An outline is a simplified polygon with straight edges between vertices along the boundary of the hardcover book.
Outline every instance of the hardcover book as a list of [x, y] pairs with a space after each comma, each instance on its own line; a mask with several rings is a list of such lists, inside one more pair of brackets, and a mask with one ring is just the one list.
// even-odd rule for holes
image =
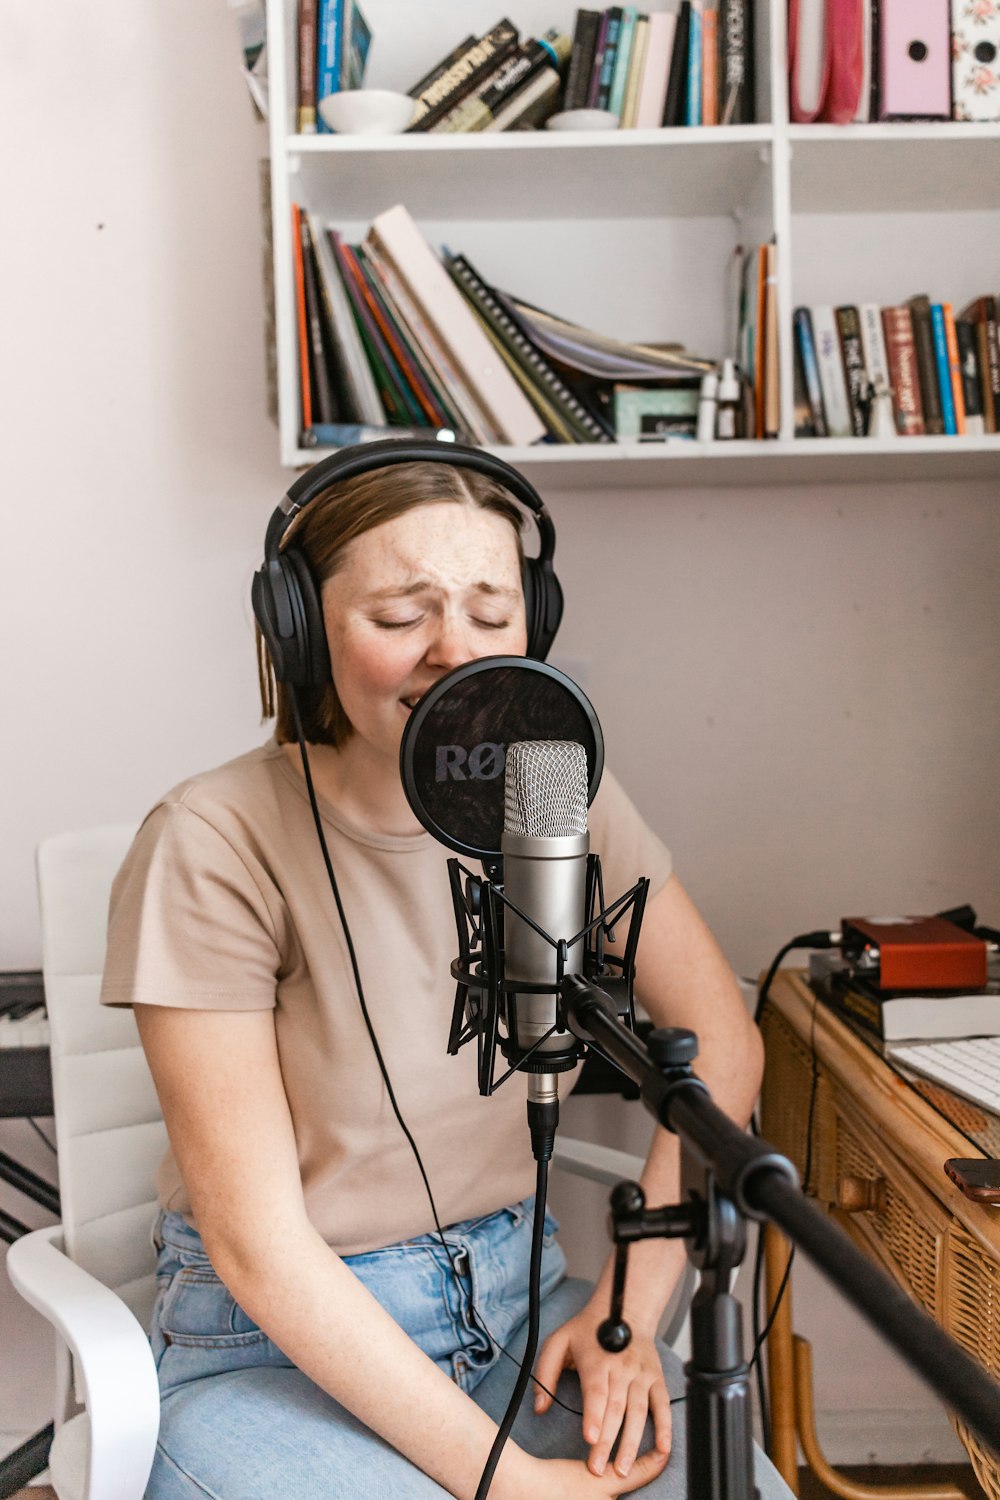
[[882, 311], [883, 324], [892, 388], [897, 430], [902, 436], [922, 435], [925, 430], [915, 344], [909, 307], [885, 307]]
[[837, 437], [851, 436], [853, 432], [852, 419], [838, 329], [834, 309], [831, 305], [814, 305], [811, 309], [812, 322], [829, 436]]
[[649, 18], [646, 55], [640, 87], [636, 118], [636, 128], [657, 128], [662, 124], [677, 17], [669, 12], [653, 12]]
[[721, 0], [719, 19], [719, 39], [720, 123], [725, 125], [752, 123], [756, 120], [754, 93], [755, 78], [754, 61], [754, 21], [753, 0]]
[[814, 435], [818, 437], [829, 436], [810, 311], [808, 307], [799, 307], [793, 313], [793, 325], [796, 337], [796, 348], [801, 360], [802, 371]]
[[413, 119], [407, 132], [425, 132], [452, 110], [460, 100], [477, 86], [517, 44], [519, 35], [516, 27], [506, 17], [467, 50], [418, 95]]
[[853, 436], [864, 437], [867, 431], [868, 389], [868, 374], [864, 359], [859, 310], [854, 306], [843, 306], [836, 309], [836, 317], [845, 374]]
[[928, 435], [942, 435], [945, 430], [941, 391], [935, 352], [930, 299], [925, 294], [909, 299], [908, 305], [910, 309], [915, 345], [925, 430]]
[[983, 388], [980, 376], [975, 326], [970, 322], [962, 318], [954, 320], [967, 433], [973, 436], [983, 436], [986, 431], [983, 402]]
[[576, 13], [572, 49], [566, 83], [563, 107], [567, 111], [586, 107], [590, 77], [592, 72], [600, 18], [600, 12], [586, 9], [578, 9]]

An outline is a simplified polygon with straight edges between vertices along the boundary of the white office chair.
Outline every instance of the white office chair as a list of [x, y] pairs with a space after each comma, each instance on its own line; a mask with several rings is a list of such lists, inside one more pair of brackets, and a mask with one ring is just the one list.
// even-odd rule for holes
[[[60, 1500], [141, 1500], [153, 1461], [159, 1422], [158, 1384], [146, 1331], [155, 1295], [155, 1255], [149, 1234], [155, 1217], [154, 1173], [166, 1146], [166, 1132], [131, 1010], [101, 1007], [99, 996], [110, 885], [136, 830], [128, 824], [54, 836], [39, 847], [38, 860], [45, 993], [49, 1020], [62, 1224], [25, 1235], [9, 1248], [6, 1262], [14, 1287], [56, 1328], [58, 1339], [55, 1435], [49, 1458], [50, 1480]], [[642, 1164], [636, 1156], [583, 1142], [558, 1141], [555, 1162], [564, 1169], [609, 1184], [639, 1175]], [[690, 1269], [673, 1303], [666, 1338], [671, 1342], [685, 1316], [695, 1276]]]

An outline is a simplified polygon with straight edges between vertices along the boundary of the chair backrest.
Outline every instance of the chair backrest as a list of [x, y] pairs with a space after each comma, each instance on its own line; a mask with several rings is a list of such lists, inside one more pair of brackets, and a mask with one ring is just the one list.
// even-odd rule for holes
[[145, 1326], [153, 1302], [155, 1254], [149, 1238], [156, 1211], [154, 1174], [166, 1147], [166, 1132], [131, 1010], [99, 1005], [111, 884], [134, 835], [135, 825], [114, 825], [54, 836], [40, 844], [37, 861], [43, 949], [42, 963], [49, 1024], [60, 1191], [65, 1247], [71, 1258], [119, 1294]]

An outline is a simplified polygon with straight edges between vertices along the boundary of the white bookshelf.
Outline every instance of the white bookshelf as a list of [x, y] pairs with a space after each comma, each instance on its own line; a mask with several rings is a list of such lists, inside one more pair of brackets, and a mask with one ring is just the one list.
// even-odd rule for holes
[[[348, 239], [362, 237], [376, 213], [403, 201], [431, 242], [464, 251], [488, 280], [567, 317], [625, 338], [676, 339], [711, 357], [731, 352], [734, 336], [733, 257], [736, 246], [778, 238], [782, 425], [778, 441], [711, 444], [542, 446], [499, 450], [547, 488], [763, 485], [989, 477], [1000, 474], [1000, 435], [986, 438], [804, 439], [793, 436], [791, 308], [801, 303], [898, 302], [924, 289], [957, 305], [1000, 286], [996, 246], [1000, 232], [1000, 124], [797, 126], [788, 123], [785, 75], [785, 8], [781, 0], [757, 0], [758, 125], [586, 134], [536, 132], [470, 136], [306, 137], [294, 133], [295, 0], [268, 0], [274, 272], [281, 463], [293, 469], [308, 465], [322, 452], [299, 447], [298, 359], [289, 222], [296, 201], [336, 223]], [[563, 0], [516, 0], [506, 7], [485, 0], [365, 0], [375, 39], [367, 83], [405, 89], [467, 32], [484, 32], [505, 13], [528, 35], [558, 24], [571, 31], [576, 6]]]

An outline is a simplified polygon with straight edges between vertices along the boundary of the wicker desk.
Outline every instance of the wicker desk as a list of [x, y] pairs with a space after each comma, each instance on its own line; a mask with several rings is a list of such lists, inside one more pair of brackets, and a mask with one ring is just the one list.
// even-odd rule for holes
[[[808, 1191], [829, 1211], [859, 1247], [892, 1274], [952, 1336], [994, 1373], [1000, 1373], [1000, 1209], [974, 1204], [943, 1174], [945, 1158], [997, 1155], [995, 1118], [929, 1085], [914, 1086], [823, 1005], [817, 1005], [801, 974], [783, 970], [775, 979], [762, 1023], [767, 1059], [762, 1099], [762, 1133], [791, 1159], [805, 1179], [814, 1053], [817, 1077], [812, 1116]], [[778, 1318], [769, 1343], [774, 1460], [794, 1489], [796, 1430], [811, 1463], [815, 1446], [802, 1357], [796, 1371], [790, 1318]], [[980, 1483], [993, 1500], [1000, 1500], [1000, 1467], [958, 1422], [954, 1423]], [[768, 1263], [769, 1305], [773, 1298], [788, 1254], [779, 1235], [771, 1228]], [[864, 1490], [847, 1484], [839, 1494], [953, 1494], [952, 1490]]]

